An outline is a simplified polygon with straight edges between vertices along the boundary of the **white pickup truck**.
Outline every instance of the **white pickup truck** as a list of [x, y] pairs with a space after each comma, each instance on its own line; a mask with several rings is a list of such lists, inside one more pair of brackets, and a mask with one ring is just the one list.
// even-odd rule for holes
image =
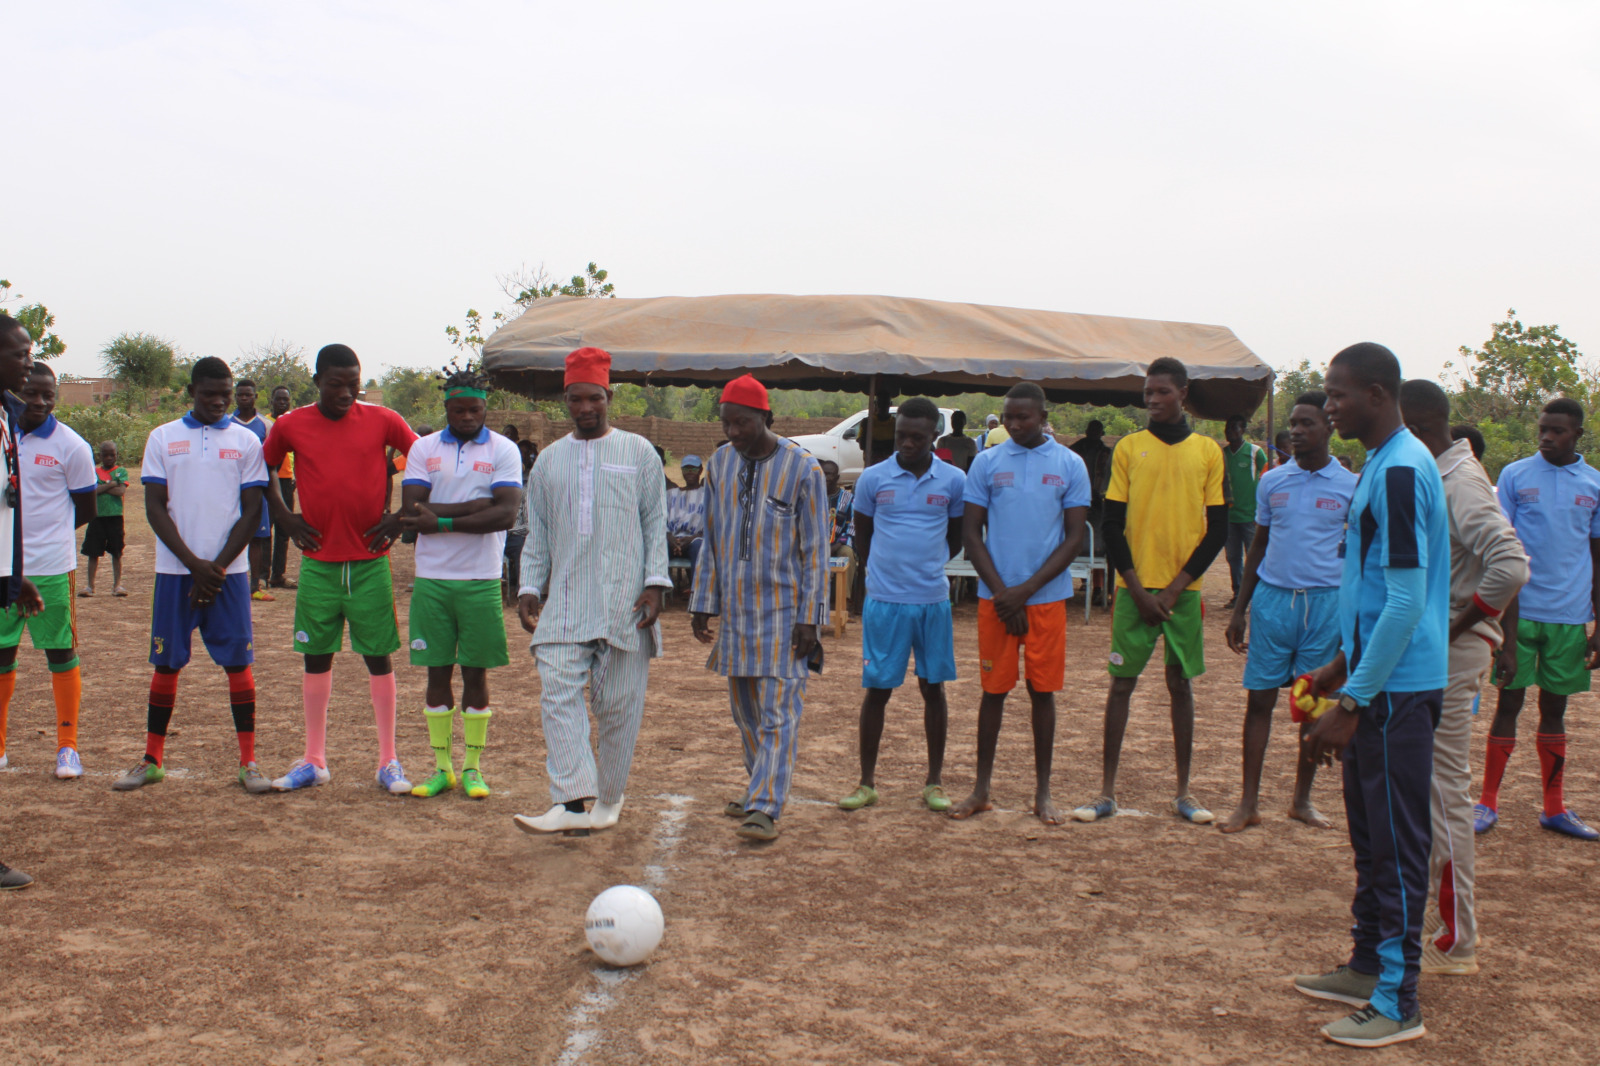
[[[831, 460], [839, 466], [841, 483], [852, 486], [864, 467], [864, 454], [860, 438], [865, 426], [868, 411], [862, 410], [842, 421], [824, 433], [800, 435], [790, 438], [819, 460]], [[950, 432], [950, 421], [955, 409], [940, 409], [939, 438]], [[891, 408], [892, 415], [898, 408]]]

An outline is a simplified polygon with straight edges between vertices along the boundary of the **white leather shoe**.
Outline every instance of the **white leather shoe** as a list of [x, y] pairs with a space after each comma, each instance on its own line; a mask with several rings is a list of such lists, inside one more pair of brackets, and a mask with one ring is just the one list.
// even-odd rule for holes
[[590, 812], [591, 825], [592, 829], [605, 829], [613, 827], [618, 823], [624, 800], [620, 799], [616, 804], [608, 804], [597, 801]]
[[513, 816], [514, 823], [526, 833], [552, 833], [591, 828], [591, 815], [586, 812], [581, 813], [569, 811], [562, 805], [556, 804], [543, 814], [535, 817], [520, 814]]

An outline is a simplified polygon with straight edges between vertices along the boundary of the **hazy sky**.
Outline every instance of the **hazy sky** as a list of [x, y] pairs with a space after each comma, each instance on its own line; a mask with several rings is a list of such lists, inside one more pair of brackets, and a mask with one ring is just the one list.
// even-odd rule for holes
[[1590, 354], [1599, 357], [1600, 3], [1568, 2], [1330, 3], [692, 3], [59, 3], [7, 4], [2, 92], [11, 161], [4, 169], [0, 275], [57, 313], [67, 371], [96, 373], [99, 347], [121, 330], [156, 331], [194, 353], [228, 357], [269, 338], [353, 345], [374, 374], [387, 365], [441, 365], [451, 354], [442, 327], [505, 302], [494, 279], [523, 263], [566, 275], [597, 259], [626, 296], [746, 292], [877, 293], [1223, 324], [1280, 368], [1363, 339], [1392, 345], [1408, 374], [1432, 374], [1514, 305], [1526, 320], [1557, 323]]

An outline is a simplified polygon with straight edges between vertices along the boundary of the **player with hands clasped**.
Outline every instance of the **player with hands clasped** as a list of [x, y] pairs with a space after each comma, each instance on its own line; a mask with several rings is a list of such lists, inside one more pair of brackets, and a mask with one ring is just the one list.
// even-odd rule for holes
[[[1242, 579], [1226, 632], [1227, 645], [1236, 653], [1248, 655], [1242, 682], [1247, 694], [1243, 742], [1243, 794], [1236, 810], [1219, 828], [1232, 834], [1259, 823], [1258, 798], [1263, 765], [1279, 691], [1297, 677], [1331, 661], [1339, 649], [1338, 597], [1343, 565], [1340, 552], [1356, 476], [1330, 457], [1329, 444], [1332, 428], [1324, 409], [1326, 398], [1320, 391], [1299, 395], [1290, 413], [1290, 443], [1294, 461], [1271, 469], [1261, 477], [1256, 502], [1253, 540], [1244, 562]], [[1288, 816], [1320, 829], [1330, 826], [1310, 800], [1317, 764], [1301, 753]], [[1302, 736], [1312, 725], [1308, 719], [1300, 724]]]
[[155, 667], [148, 699], [147, 746], [143, 759], [112, 785], [125, 792], [164, 780], [165, 742], [181, 670], [190, 661], [192, 634], [198, 628], [209, 655], [228, 675], [230, 701], [240, 752], [239, 781], [248, 793], [270, 792], [271, 783], [255, 762], [255, 697], [249, 563], [245, 550], [258, 525], [267, 475], [258, 438], [227, 415], [234, 388], [230, 369], [221, 359], [206, 356], [193, 365], [189, 390], [193, 411], [152, 431], [146, 442], [141, 473], [147, 520], [157, 539], [156, 576], [152, 599], [150, 663]]
[[1074, 591], [1067, 569], [1081, 548], [1092, 493], [1087, 468], [1082, 458], [1047, 435], [1048, 412], [1043, 391], [1034, 383], [1020, 383], [1007, 391], [1002, 418], [1007, 438], [977, 455], [966, 478], [963, 538], [967, 557], [979, 575], [978, 637], [982, 694], [979, 709], [976, 780], [972, 793], [948, 815], [960, 820], [991, 808], [991, 779], [1006, 699], [1018, 680], [1019, 652], [1031, 706], [1036, 778], [1032, 810], [1045, 825], [1063, 821], [1052, 803], [1051, 782], [1056, 721], [1055, 693], [1064, 686], [1066, 645], [1066, 602]]
[[436, 757], [436, 773], [411, 791], [416, 797], [433, 797], [456, 784], [452, 755], [454, 713], [453, 672], [459, 664], [462, 677], [463, 788], [469, 798], [480, 799], [491, 794], [479, 767], [490, 719], [488, 669], [509, 664], [508, 645], [502, 611], [500, 579], [506, 534], [522, 502], [521, 458], [514, 443], [485, 426], [488, 378], [471, 369], [450, 372], [443, 382], [447, 428], [420, 438], [409, 450], [402, 487], [402, 530], [418, 533], [415, 555], [415, 580], [409, 611], [410, 662], [427, 669], [425, 717], [431, 746]]
[[1368, 450], [1348, 516], [1340, 594], [1341, 652], [1311, 674], [1311, 695], [1337, 701], [1318, 717], [1302, 742], [1307, 757], [1329, 764], [1342, 756], [1345, 806], [1356, 870], [1352, 953], [1347, 964], [1319, 976], [1296, 976], [1293, 983], [1304, 995], [1357, 1006], [1357, 1012], [1321, 1028], [1325, 1038], [1349, 1046], [1375, 1047], [1420, 1037], [1425, 1034], [1417, 999], [1424, 908], [1428, 893], [1434, 732], [1447, 679], [1451, 550], [1443, 485], [1433, 454], [1402, 425], [1399, 403], [1401, 372], [1396, 356], [1382, 345], [1363, 343], [1344, 349], [1331, 360], [1325, 382], [1327, 412], [1341, 438], [1360, 440]]
[[[667, 557], [665, 480], [661, 460], [645, 438], [609, 425], [611, 355], [600, 348], [580, 348], [566, 358], [563, 396], [575, 430], [540, 452], [527, 480], [528, 533], [520, 563], [519, 620], [529, 634], [541, 681], [541, 718], [546, 744], [551, 807], [540, 815], [514, 815], [516, 826], [528, 832], [563, 832], [579, 835], [617, 825], [643, 715], [650, 660], [661, 656], [660, 612], [665, 591], [671, 587]], [[590, 745], [590, 710], [598, 730], [598, 760]]]
[[1200, 579], [1225, 544], [1228, 531], [1223, 452], [1214, 440], [1191, 432], [1182, 410], [1188, 394], [1188, 370], [1175, 358], [1154, 359], [1147, 371], [1143, 394], [1149, 418], [1146, 430], [1124, 437], [1115, 447], [1105, 507], [1106, 559], [1118, 578], [1108, 670], [1111, 678], [1104, 718], [1102, 795], [1072, 812], [1075, 819], [1089, 823], [1116, 814], [1115, 787], [1131, 696], [1159, 638], [1164, 640], [1165, 679], [1169, 695], [1177, 780], [1171, 811], [1191, 823], [1210, 823], [1214, 816], [1189, 795], [1194, 725], [1193, 679], [1205, 672]]

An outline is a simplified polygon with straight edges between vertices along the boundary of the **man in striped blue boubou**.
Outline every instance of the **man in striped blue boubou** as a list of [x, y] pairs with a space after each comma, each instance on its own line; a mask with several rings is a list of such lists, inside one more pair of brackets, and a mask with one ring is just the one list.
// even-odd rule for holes
[[[564, 832], [579, 835], [616, 825], [642, 719], [649, 660], [660, 655], [659, 615], [664, 591], [669, 587], [665, 513], [665, 482], [659, 457], [645, 438], [609, 426], [609, 354], [597, 348], [581, 348], [567, 358], [564, 398], [575, 429], [539, 454], [527, 484], [528, 533], [521, 562], [519, 621], [530, 634], [541, 680], [541, 706], [552, 806], [540, 816], [515, 815], [516, 825], [528, 832]], [[589, 746], [589, 710], [598, 727], [599, 764]], [[590, 707], [585, 708], [584, 687], [589, 686]]]
[[[826, 481], [817, 461], [797, 445], [774, 434], [767, 390], [748, 374], [730, 383], [721, 394], [720, 415], [729, 446], [720, 447], [706, 464], [705, 544], [698, 561], [690, 607], [695, 638], [714, 647], [707, 666], [728, 678], [732, 715], [740, 730], [749, 785], [744, 799], [728, 803], [725, 814], [740, 819], [739, 836], [753, 840], [772, 840], [790, 785], [808, 670], [822, 658], [816, 630], [822, 616], [829, 543]], [[721, 628], [713, 635], [709, 618], [721, 615]]]

